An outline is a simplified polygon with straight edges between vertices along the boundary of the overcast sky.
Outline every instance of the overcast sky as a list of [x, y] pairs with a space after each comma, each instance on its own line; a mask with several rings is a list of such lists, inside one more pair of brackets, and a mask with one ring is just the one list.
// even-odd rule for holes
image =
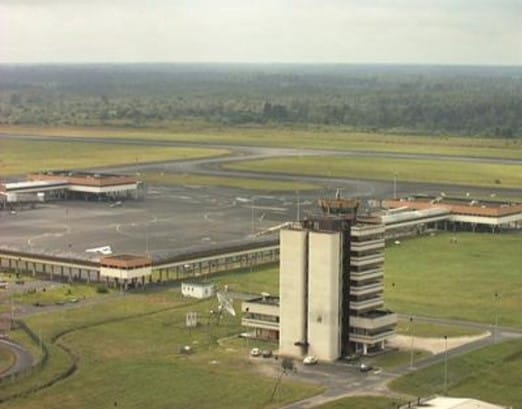
[[258, 62], [355, 63], [400, 63], [522, 65], [522, 0], [0, 0], [0, 62]]

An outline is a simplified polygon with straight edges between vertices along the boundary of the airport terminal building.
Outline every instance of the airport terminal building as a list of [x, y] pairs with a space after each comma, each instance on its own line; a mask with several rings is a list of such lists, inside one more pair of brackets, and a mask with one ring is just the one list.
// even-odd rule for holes
[[478, 199], [458, 197], [419, 195], [413, 195], [403, 198], [390, 199], [383, 201], [382, 207], [389, 210], [379, 215], [387, 230], [393, 230], [415, 226], [422, 228], [426, 226], [441, 230], [482, 232], [497, 232], [503, 229], [519, 229], [522, 224], [522, 204], [517, 202], [488, 199]]
[[60, 171], [52, 171], [29, 174], [26, 181], [0, 183], [0, 208], [6, 209], [27, 206], [33, 206], [38, 203], [50, 201], [71, 199], [94, 200], [112, 200], [135, 199], [143, 198], [144, 194], [143, 183], [132, 176], [65, 170]]

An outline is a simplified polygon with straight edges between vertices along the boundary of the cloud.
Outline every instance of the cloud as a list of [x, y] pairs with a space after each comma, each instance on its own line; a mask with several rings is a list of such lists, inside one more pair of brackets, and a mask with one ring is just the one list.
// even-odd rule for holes
[[297, 62], [373, 62], [495, 64], [522, 64], [521, 28], [522, 2], [511, 0], [367, 0], [249, 0], [154, 0], [146, 2], [139, 0], [0, 0], [0, 34], [5, 41], [0, 41], [0, 62], [62, 62], [186, 61]]

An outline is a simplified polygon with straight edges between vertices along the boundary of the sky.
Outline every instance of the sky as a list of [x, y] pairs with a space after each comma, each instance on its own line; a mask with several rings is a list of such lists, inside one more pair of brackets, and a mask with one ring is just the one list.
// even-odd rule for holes
[[86, 63], [161, 62], [313, 63], [378, 63], [502, 65], [522, 65], [522, 0], [0, 0], [0, 63]]

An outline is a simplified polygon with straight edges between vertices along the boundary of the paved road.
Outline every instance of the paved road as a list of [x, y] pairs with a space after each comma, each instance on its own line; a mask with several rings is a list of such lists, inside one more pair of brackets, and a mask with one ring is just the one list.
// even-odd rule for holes
[[13, 374], [17, 373], [31, 367], [33, 363], [33, 357], [25, 348], [18, 344], [12, 341], [4, 339], [0, 339], [0, 347], [9, 349], [15, 356], [15, 363], [7, 370], [1, 374], [0, 373], [0, 378], [6, 377]]
[[[441, 353], [416, 361], [413, 368], [409, 368], [409, 364], [395, 368], [391, 371], [360, 373], [357, 366], [343, 363], [325, 364], [309, 367], [299, 365], [296, 373], [288, 376], [293, 379], [318, 383], [326, 387], [326, 391], [319, 395], [285, 406], [284, 409], [302, 409], [314, 407], [330, 401], [353, 395], [380, 394], [393, 397], [393, 393], [386, 387], [389, 382], [401, 376], [444, 361], [446, 359], [445, 354]], [[499, 328], [495, 339], [494, 334], [474, 342], [447, 351], [447, 360], [451, 363], [451, 359], [505, 340], [522, 338], [522, 330], [511, 328]], [[470, 326], [491, 329], [487, 325], [451, 320], [441, 320], [435, 319], [429, 322], [438, 322], [453, 325], [459, 325], [464, 323]]]

